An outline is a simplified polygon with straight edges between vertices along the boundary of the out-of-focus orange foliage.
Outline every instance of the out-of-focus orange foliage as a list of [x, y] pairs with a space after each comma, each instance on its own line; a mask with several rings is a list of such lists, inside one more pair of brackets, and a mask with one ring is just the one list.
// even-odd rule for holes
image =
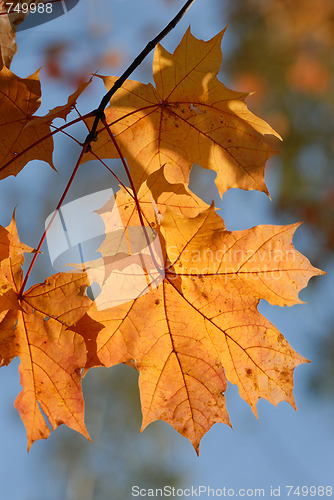
[[334, 43], [334, 29], [333, 4], [331, 0], [319, 0], [315, 2], [312, 0], [303, 0], [302, 3], [291, 0], [270, 0], [265, 3], [260, 0], [249, 0], [253, 8], [261, 10], [268, 25], [279, 27], [278, 38], [281, 40], [286, 39], [296, 47], [303, 47], [306, 42], [313, 42], [314, 44], [321, 45], [325, 50], [330, 50]]
[[[333, 69], [334, 33], [334, 3], [330, 0], [307, 0], [300, 2], [289, 0], [238, 0], [226, 6], [230, 20], [229, 25], [236, 34], [236, 47], [231, 53], [231, 61], [224, 61], [231, 74], [236, 88], [240, 90], [259, 90], [258, 95], [250, 96], [250, 101], [260, 112], [264, 112], [273, 125], [285, 137], [286, 145], [276, 162], [281, 163], [282, 173], [281, 187], [277, 206], [278, 210], [285, 210], [309, 223], [328, 249], [333, 250], [332, 228], [334, 223], [334, 211], [332, 206], [327, 203], [327, 191], [334, 188], [334, 179], [332, 163], [334, 148], [332, 139], [333, 93], [334, 74]], [[319, 246], [317, 251], [319, 260], [325, 249]], [[315, 175], [304, 175], [313, 170]], [[226, 11], [222, 14], [226, 21]]]
[[[287, 72], [287, 83], [297, 89], [320, 94], [325, 91], [329, 91], [332, 77], [329, 63], [332, 59], [334, 44], [334, 6], [332, 0], [320, 0], [316, 2], [309, 0], [298, 2], [291, 0], [270, 0], [266, 3], [259, 0], [239, 0], [231, 10], [232, 18], [241, 24], [247, 20], [242, 21], [242, 11], [250, 14], [251, 23], [248, 21], [248, 27], [252, 34], [246, 34], [245, 40], [251, 41], [251, 46], [247, 48], [250, 72], [253, 76], [263, 80], [262, 85], [267, 85], [265, 79], [275, 78], [274, 69], [275, 65], [279, 66], [282, 80]], [[259, 59], [255, 60], [253, 52], [253, 41], [261, 38], [265, 40], [272, 59], [268, 69], [264, 71], [262, 75], [258, 73], [258, 66], [264, 67], [266, 63], [263, 59], [264, 50], [259, 55]], [[261, 25], [261, 29], [255, 30], [251, 22]], [[246, 68], [238, 69], [238, 74], [244, 72]], [[277, 85], [283, 83], [278, 78]]]
[[67, 40], [62, 42], [52, 43], [41, 48], [43, 61], [43, 70], [46, 78], [58, 80], [64, 85], [74, 87], [85, 81], [89, 72], [93, 73], [106, 69], [116, 71], [124, 62], [125, 56], [124, 52], [121, 48], [113, 49], [109, 47], [98, 57], [86, 55], [83, 62], [77, 67], [73, 68], [69, 61], [69, 56], [74, 48], [73, 40]]
[[303, 91], [316, 94], [321, 94], [329, 90], [331, 82], [331, 74], [329, 68], [318, 60], [313, 54], [313, 56], [302, 52], [296, 61], [288, 71], [287, 78], [289, 85], [299, 91]]

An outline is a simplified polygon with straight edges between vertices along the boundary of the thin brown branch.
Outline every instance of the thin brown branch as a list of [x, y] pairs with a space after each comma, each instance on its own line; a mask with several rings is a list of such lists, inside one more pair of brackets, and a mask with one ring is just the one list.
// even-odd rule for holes
[[105, 162], [93, 151], [91, 151], [91, 155], [92, 153], [94, 157], [95, 155], [96, 160], [97, 160], [113, 175], [118, 182], [127, 192], [133, 199], [134, 197], [134, 196], [119, 178]]
[[63, 133], [61, 134], [65, 135], [71, 139], [75, 142], [81, 147], [83, 147], [83, 143], [82, 143], [70, 134], [52, 124], [50, 124], [50, 128], [51, 126], [57, 133], [57, 131]]
[[67, 123], [60, 127], [55, 127], [56, 129], [35, 142], [28, 147], [23, 150], [12, 158], [4, 165], [0, 167], [0, 172], [6, 168], [12, 163], [39, 144], [50, 137], [51, 137], [57, 133], [62, 131], [66, 128], [71, 126], [72, 125], [81, 121], [83, 121], [87, 118], [94, 116], [94, 112], [90, 112], [83, 116], [75, 119]]
[[105, 118], [103, 116], [102, 122], [108, 133], [119, 155], [123, 165], [128, 177], [132, 191], [133, 191], [134, 199], [136, 206], [140, 222], [151, 257], [159, 273], [162, 273], [162, 270], [156, 261], [156, 260], [151, 248], [151, 243], [148, 235], [146, 230], [146, 226], [144, 221], [142, 212], [136, 190], [127, 164], [118, 144], [114, 136], [110, 130], [107, 123]]
[[72, 183], [80, 165], [83, 157], [85, 153], [87, 147], [88, 146], [84, 145], [81, 152], [70, 178], [65, 189], [51, 218], [48, 225], [45, 230], [38, 245], [34, 256], [31, 262], [26, 274], [20, 290], [18, 295], [21, 299], [28, 279], [34, 265], [43, 243], [52, 224], [61, 207], [64, 200]]
[[90, 151], [90, 143], [96, 140], [96, 133], [99, 122], [104, 116], [104, 111], [110, 100], [117, 90], [122, 86], [125, 81], [155, 47], [179, 22], [187, 11], [196, 0], [187, 0], [187, 1], [177, 14], [159, 34], [152, 40], [151, 40], [125, 71], [118, 79], [110, 90], [105, 95], [102, 99], [99, 106], [95, 111], [95, 119], [91, 131], [86, 138], [85, 143], [88, 146], [86, 151]]

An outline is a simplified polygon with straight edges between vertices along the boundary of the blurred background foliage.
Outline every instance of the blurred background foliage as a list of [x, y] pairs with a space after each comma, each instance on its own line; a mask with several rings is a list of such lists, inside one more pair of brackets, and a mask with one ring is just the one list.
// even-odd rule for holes
[[334, 4], [332, 0], [304, 0], [300, 2], [292, 0], [235, 0], [224, 5], [222, 15], [233, 32], [235, 45], [224, 65], [231, 75], [233, 88], [240, 90], [248, 89], [256, 94], [248, 98], [249, 107], [268, 120], [284, 139], [278, 159], [281, 170], [279, 198], [275, 202], [276, 210], [293, 216], [295, 220], [302, 220], [311, 227], [315, 242], [315, 264], [320, 266], [334, 249], [334, 164], [333, 160], [334, 146], [334, 96], [333, 92], [334, 78]]

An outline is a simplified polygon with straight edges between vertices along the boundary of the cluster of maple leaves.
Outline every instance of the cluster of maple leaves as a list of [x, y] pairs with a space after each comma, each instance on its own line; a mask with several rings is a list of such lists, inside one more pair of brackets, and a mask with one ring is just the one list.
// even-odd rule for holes
[[[113, 237], [112, 201], [98, 210], [105, 224], [106, 237], [99, 250], [102, 257], [71, 272], [58, 273], [25, 291], [22, 267], [25, 252], [37, 252], [19, 241], [14, 216], [8, 228], [0, 227], [0, 356], [2, 365], [7, 365], [14, 357], [19, 356], [22, 390], [15, 403], [27, 430], [28, 448], [38, 439], [47, 438], [50, 432], [44, 414], [53, 430], [62, 423], [89, 437], [84, 422], [84, 404], [81, 386], [82, 372], [96, 366], [109, 366], [125, 363], [138, 370], [143, 420], [142, 429], [156, 419], [164, 420], [189, 439], [198, 453], [200, 440], [215, 422], [230, 424], [224, 397], [228, 381], [238, 386], [240, 395], [256, 413], [256, 403], [261, 397], [275, 404], [284, 400], [295, 406], [293, 395], [293, 369], [306, 360], [293, 350], [283, 336], [257, 309], [260, 299], [282, 306], [299, 303], [298, 293], [313, 275], [320, 274], [292, 245], [292, 237], [298, 224], [286, 226], [258, 226], [244, 231], [228, 231], [213, 205], [208, 206], [187, 188], [193, 163], [216, 172], [216, 185], [221, 195], [231, 188], [268, 192], [264, 180], [265, 163], [275, 153], [263, 138], [267, 134], [280, 137], [269, 125], [249, 111], [245, 101], [247, 94], [229, 90], [216, 78], [222, 61], [221, 46], [223, 32], [206, 42], [195, 39], [189, 29], [172, 55], [158, 44], [154, 53], [153, 70], [155, 86], [127, 80], [113, 97], [88, 152], [82, 156], [81, 163], [98, 158], [121, 158], [129, 172], [132, 189], [122, 186], [116, 197], [118, 211], [124, 230], [122, 238], [129, 241], [131, 229], [137, 227], [150, 250], [149, 258], [140, 265], [149, 278], [151, 265], [159, 276], [137, 287], [136, 296], [112, 305], [115, 289], [130, 286], [122, 282], [124, 256], [131, 257], [131, 250], [125, 251], [123, 242]], [[87, 84], [82, 84], [65, 105], [53, 109], [44, 117], [35, 117], [41, 94], [38, 73], [21, 79], [4, 66], [0, 73], [0, 178], [18, 174], [30, 160], [39, 159], [52, 165], [53, 135], [50, 125], [57, 116], [65, 119]], [[95, 302], [85, 292], [93, 280], [101, 286], [101, 293]], [[160, 262], [151, 246], [151, 228], [157, 236], [161, 249]], [[108, 91], [117, 77], [102, 77]], [[90, 128], [94, 118], [86, 116], [84, 120]]]

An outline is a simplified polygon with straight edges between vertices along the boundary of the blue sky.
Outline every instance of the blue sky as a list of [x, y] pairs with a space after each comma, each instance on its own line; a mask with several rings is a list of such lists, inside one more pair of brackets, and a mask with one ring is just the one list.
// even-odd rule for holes
[[[308, 388], [310, 375], [322, 370], [322, 360], [316, 351], [317, 341], [324, 337], [333, 321], [331, 306], [334, 301], [333, 275], [334, 263], [328, 262], [323, 266], [328, 273], [326, 277], [319, 277], [311, 288], [302, 292], [301, 297], [307, 304], [282, 308], [270, 306], [265, 302], [260, 305], [261, 312], [276, 325], [295, 349], [313, 363], [298, 367], [295, 372], [295, 395], [298, 413], [285, 403], [280, 403], [277, 408], [264, 401], [258, 403], [259, 421], [255, 418], [247, 404], [239, 398], [237, 389], [230, 384], [226, 396], [233, 429], [216, 424], [202, 440], [198, 459], [190, 444], [181, 436], [177, 438], [181, 445], [172, 456], [184, 464], [189, 473], [185, 487], [204, 485], [213, 488], [264, 488], [269, 499], [271, 486], [281, 487], [281, 498], [288, 498], [286, 485], [334, 486], [334, 406], [332, 402], [317, 398]], [[68, 37], [74, 39], [73, 63], [94, 57], [109, 43], [114, 48], [126, 46], [125, 67], [147, 42], [147, 34], [151, 29], [163, 26], [183, 3], [179, 1], [167, 3], [160, 0], [111, 0], [107, 11], [103, 10], [106, 2], [98, 0], [94, 3], [88, 0], [81, 0], [79, 6], [63, 17], [33, 30], [21, 32], [18, 37], [19, 50], [11, 69], [20, 76], [25, 76], [41, 66], [40, 47], [49, 40]], [[15, 360], [11, 365], [0, 370], [0, 437], [1, 441], [0, 462], [1, 498], [11, 500], [56, 500], [56, 493], [48, 490], [48, 482], [54, 473], [45, 461], [49, 442], [36, 443], [27, 455], [25, 431], [13, 404], [20, 389], [17, 369], [19, 363]], [[54, 178], [54, 172], [46, 172], [39, 162], [33, 162], [28, 171], [0, 183], [0, 224], [7, 225], [13, 208], [18, 202], [16, 196], [20, 195], [18, 211], [20, 215], [27, 213], [38, 221], [39, 197], [42, 193], [38, 186]], [[263, 193], [232, 190], [225, 194], [221, 205], [227, 229], [241, 229], [260, 224], [274, 224], [287, 223], [273, 214], [272, 203]], [[195, 37], [209, 39], [225, 26], [223, 17], [217, 16], [218, 0], [196, 0], [195, 4], [178, 26], [162, 44], [169, 50], [173, 50], [189, 24]], [[45, 86], [44, 111], [66, 101], [69, 90]], [[312, 234], [303, 225], [298, 229], [294, 242], [298, 250], [308, 256], [312, 254]], [[273, 200], [279, 187], [280, 177], [277, 163], [273, 158], [266, 178]], [[98, 103], [103, 91], [101, 84], [96, 83], [96, 92], [81, 103], [83, 112], [90, 109]], [[233, 25], [224, 36], [223, 53], [229, 50], [233, 43]], [[133, 78], [143, 78], [142, 72], [138, 69]], [[66, 179], [65, 172], [60, 165], [61, 175]], [[19, 223], [24, 233], [24, 221]], [[58, 430], [50, 439], [56, 439]], [[152, 455], [152, 462], [158, 458]]]

